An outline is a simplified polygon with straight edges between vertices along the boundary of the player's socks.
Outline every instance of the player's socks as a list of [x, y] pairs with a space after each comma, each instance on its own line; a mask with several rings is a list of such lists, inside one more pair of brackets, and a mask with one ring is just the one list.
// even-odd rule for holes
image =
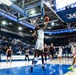
[[33, 67], [31, 65], [31, 72], [33, 72]]
[[33, 72], [33, 68], [34, 64], [32, 64], [31, 67], [31, 72]]
[[44, 72], [45, 71], [44, 64], [42, 64], [42, 68]]

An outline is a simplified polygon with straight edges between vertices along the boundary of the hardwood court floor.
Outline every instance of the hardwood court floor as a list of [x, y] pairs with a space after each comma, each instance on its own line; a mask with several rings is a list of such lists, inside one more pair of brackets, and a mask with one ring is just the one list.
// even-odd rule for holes
[[70, 60], [66, 59], [62, 59], [61, 63], [60, 61], [59, 63], [58, 59], [53, 59], [52, 61], [48, 60], [45, 64], [45, 71], [43, 71], [41, 67], [42, 65], [41, 66], [41, 61], [40, 59], [35, 67], [34, 65], [33, 73], [30, 72], [30, 69], [31, 61], [27, 62], [28, 61], [17, 61], [16, 63], [16, 61], [9, 63], [11, 62], [5, 63], [7, 62], [0, 62], [0, 75], [46, 75], [44, 74], [49, 75], [76, 75], [76, 69], [75, 67], [74, 71], [70, 71], [69, 72], [68, 67], [70, 67], [71, 64], [73, 59], [68, 59]]

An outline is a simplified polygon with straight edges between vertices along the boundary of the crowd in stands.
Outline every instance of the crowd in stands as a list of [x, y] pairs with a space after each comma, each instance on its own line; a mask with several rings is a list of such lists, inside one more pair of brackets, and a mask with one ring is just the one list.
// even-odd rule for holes
[[[17, 35], [11, 34], [4, 32], [0, 32], [0, 54], [4, 54], [2, 55], [6, 54], [6, 51], [10, 45], [12, 47], [13, 53], [14, 55], [18, 55], [25, 54], [25, 50], [29, 49], [30, 51], [29, 50], [30, 54], [33, 54], [34, 48], [33, 42], [28, 42], [32, 40], [30, 39], [31, 40], [26, 40], [29, 38], [26, 39], [21, 37]], [[63, 56], [71, 56], [70, 53], [71, 55], [70, 46], [66, 45], [64, 46], [62, 46], [63, 52]], [[54, 51], [58, 51], [59, 46], [55, 46], [56, 50]], [[46, 43], [47, 45], [47, 42]], [[32, 43], [32, 44], [31, 45], [31, 43]], [[49, 45], [48, 44], [48, 46], [49, 46]]]
[[[5, 54], [6, 53], [6, 51], [10, 45], [11, 46], [13, 51], [13, 54], [18, 54], [19, 55], [19, 54], [25, 54], [25, 50], [27, 50], [28, 48], [33, 49], [33, 46], [31, 46], [31, 44], [29, 44], [29, 41], [27, 42], [27, 40], [21, 37], [13, 34], [13, 33], [12, 36], [9, 35], [9, 36], [8, 35], [3, 35], [3, 33], [5, 33], [5, 32], [2, 32], [2, 35], [0, 34], [0, 54]], [[30, 52], [32, 54], [32, 50]], [[8, 34], [8, 33], [7, 33]], [[13, 37], [12, 37], [13, 36]]]

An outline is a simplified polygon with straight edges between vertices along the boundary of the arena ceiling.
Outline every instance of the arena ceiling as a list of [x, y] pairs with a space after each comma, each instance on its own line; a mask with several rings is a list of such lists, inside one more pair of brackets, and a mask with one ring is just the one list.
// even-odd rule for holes
[[[27, 23], [34, 27], [35, 27], [35, 21], [39, 22], [37, 23], [39, 24], [43, 24], [44, 19], [45, 15], [48, 15], [50, 18], [50, 20], [46, 29], [46, 31], [52, 31], [61, 29], [65, 29], [70, 27], [74, 28], [72, 27], [76, 27], [76, 24], [75, 23], [71, 23], [67, 24], [69, 23], [64, 23], [60, 17], [58, 16], [54, 10], [54, 1], [56, 0], [43, 0], [44, 14], [39, 16], [33, 17], [27, 19], [23, 19], [21, 18], [25, 18], [25, 15], [21, 14], [19, 14], [21, 13], [12, 8], [4, 4], [0, 4], [0, 11], [5, 12], [3, 13], [7, 13], [19, 19], [18, 20], [20, 19], [19, 18], [22, 19], [23, 22]], [[2, 30], [7, 31], [7, 30], [18, 33], [21, 35], [24, 33], [31, 34], [33, 32], [33, 28], [29, 27], [31, 26], [28, 27], [28, 26], [17, 23], [18, 21], [16, 22], [10, 19], [7, 19], [5, 16], [5, 15], [1, 16], [0, 17], [0, 25]], [[25, 8], [26, 10], [25, 6], [27, 6], [33, 3], [35, 4], [38, 3], [36, 2], [41, 0], [11, 0], [10, 0], [11, 2], [18, 6], [22, 9], [24, 9]], [[34, 8], [38, 10], [35, 11], [38, 12], [42, 11], [38, 5], [38, 8]], [[3, 25], [2, 22], [3, 20], [7, 22], [6, 25]], [[20, 32], [18, 29], [18, 28], [19, 26], [23, 28]], [[31, 11], [32, 10], [28, 11], [30, 10], [26, 11], [30, 13]], [[50, 5], [49, 7], [47, 4], [48, 2]]]

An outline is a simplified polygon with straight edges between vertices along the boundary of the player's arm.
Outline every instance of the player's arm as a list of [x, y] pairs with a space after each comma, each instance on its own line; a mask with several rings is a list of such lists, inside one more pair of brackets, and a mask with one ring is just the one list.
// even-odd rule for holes
[[47, 26], [48, 22], [44, 22], [44, 27], [41, 29], [45, 30]]
[[43, 52], [44, 54], [44, 46], [42, 50]]
[[55, 46], [53, 46], [53, 47], [55, 51]]
[[34, 31], [34, 33], [32, 35], [33, 37], [36, 36], [36, 31]]
[[8, 50], [7, 48], [6, 54], [8, 54]]

